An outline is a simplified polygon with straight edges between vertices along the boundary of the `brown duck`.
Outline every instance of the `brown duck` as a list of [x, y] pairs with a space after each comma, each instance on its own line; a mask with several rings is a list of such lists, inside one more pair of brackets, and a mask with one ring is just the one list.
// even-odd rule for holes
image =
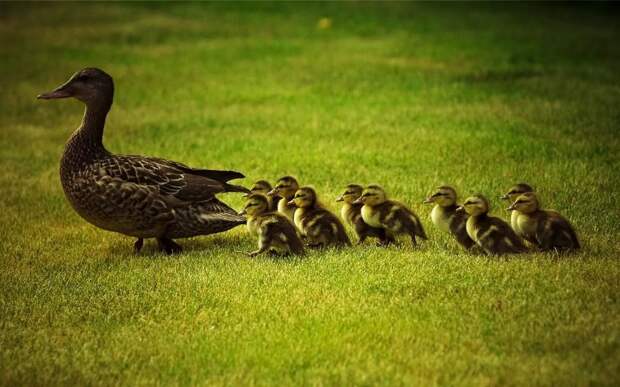
[[240, 172], [194, 169], [180, 163], [159, 158], [130, 155], [115, 155], [106, 150], [102, 142], [105, 120], [113, 102], [114, 86], [111, 76], [97, 68], [85, 68], [72, 76], [67, 82], [50, 92], [39, 95], [39, 99], [75, 98], [87, 105], [82, 123], [69, 139], [61, 159], [60, 176], [65, 195], [76, 212], [87, 221], [103, 229], [139, 238], [133, 246], [138, 253], [142, 247], [144, 238], [156, 238], [160, 249], [167, 254], [181, 252], [181, 247], [172, 239], [217, 233], [245, 223], [245, 219], [214, 196], [220, 192], [249, 192], [245, 188], [226, 183], [230, 180], [244, 177]]

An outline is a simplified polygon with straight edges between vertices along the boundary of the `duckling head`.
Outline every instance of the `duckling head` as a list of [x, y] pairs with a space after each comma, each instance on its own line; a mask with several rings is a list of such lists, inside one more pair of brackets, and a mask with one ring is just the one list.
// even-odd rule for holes
[[336, 200], [338, 202], [344, 202], [348, 204], [352, 204], [361, 196], [363, 192], [363, 188], [361, 185], [353, 184], [348, 184], [343, 194], [339, 196]]
[[362, 195], [354, 203], [363, 203], [364, 205], [375, 206], [379, 205], [386, 201], [387, 197], [385, 192], [381, 186], [375, 185], [371, 185], [364, 189]]
[[514, 202], [521, 194], [529, 192], [534, 192], [534, 189], [529, 185], [525, 183], [519, 183], [510, 188], [510, 190], [505, 194], [500, 197], [503, 200], [509, 200], [510, 202]]
[[294, 198], [287, 204], [291, 205], [295, 204], [294, 205], [299, 208], [305, 208], [314, 207], [317, 202], [317, 197], [316, 193], [314, 189], [306, 186], [307, 187], [302, 187], [295, 193]]
[[466, 199], [462, 206], [463, 209], [471, 216], [477, 216], [488, 213], [490, 206], [488, 199], [482, 195], [478, 194], [473, 196]]
[[514, 210], [518, 211], [522, 213], [530, 213], [534, 212], [539, 209], [539, 202], [537, 197], [534, 192], [527, 192], [517, 197], [517, 198], [508, 209], [510, 211]]
[[273, 189], [271, 185], [268, 181], [264, 180], [260, 180], [255, 182], [252, 186], [250, 190], [250, 193], [245, 194], [244, 196], [247, 197], [253, 193], [260, 193], [266, 195], [268, 195], [271, 190]]
[[74, 74], [68, 81], [49, 92], [38, 95], [37, 99], [54, 99], [74, 97], [86, 104], [107, 103], [111, 104], [114, 91], [114, 84], [111, 76], [97, 68], [85, 68]]
[[426, 204], [435, 203], [442, 207], [447, 207], [451, 206], [455, 204], [457, 199], [457, 195], [455, 189], [449, 186], [441, 186], [436, 188], [432, 194], [423, 202]]
[[259, 193], [251, 193], [247, 198], [245, 205], [240, 215], [256, 216], [269, 211], [269, 200], [266, 195]]
[[272, 195], [278, 195], [288, 199], [288, 200], [292, 199], [295, 194], [299, 188], [299, 184], [295, 178], [291, 176], [286, 176], [279, 179], [276, 184], [273, 190], [272, 190], [267, 194]]

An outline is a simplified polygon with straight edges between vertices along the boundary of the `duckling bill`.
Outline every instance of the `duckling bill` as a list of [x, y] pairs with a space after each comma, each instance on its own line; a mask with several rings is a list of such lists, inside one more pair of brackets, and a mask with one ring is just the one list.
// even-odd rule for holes
[[344, 192], [336, 201], [343, 203], [341, 210], [341, 216], [355, 231], [358, 237], [358, 244], [362, 244], [368, 237], [375, 237], [379, 239], [379, 245], [385, 245], [394, 242], [394, 238], [386, 234], [386, 230], [382, 228], [373, 227], [364, 222], [361, 212], [363, 205], [362, 203], [356, 203], [363, 193], [363, 188], [361, 185], [353, 184], [348, 184]]
[[531, 243], [537, 246], [544, 251], [565, 251], [580, 249], [580, 244], [576, 233], [569, 221], [556, 211], [541, 209], [539, 203], [537, 196], [534, 192], [527, 192], [517, 197], [513, 204], [507, 209], [517, 214], [516, 221], [516, 233]]
[[299, 255], [304, 255], [304, 249], [303, 244], [294, 226], [286, 216], [276, 212], [270, 211], [270, 201], [266, 195], [258, 193], [252, 193], [248, 197], [241, 215], [247, 215], [247, 227], [250, 234], [258, 237], [258, 250], [249, 253], [248, 255], [253, 256], [269, 252], [279, 255], [286, 255], [290, 254]]
[[469, 216], [466, 225], [466, 229], [469, 237], [489, 255], [493, 255], [514, 254], [524, 252], [526, 249], [521, 239], [515, 233], [509, 225], [500, 218], [493, 217], [488, 215], [490, 205], [487, 199], [481, 195], [475, 195], [465, 200], [463, 207]]
[[470, 249], [475, 243], [469, 236], [466, 229], [466, 223], [469, 215], [463, 210], [459, 210], [457, 203], [457, 195], [455, 189], [449, 186], [440, 186], [423, 202], [426, 204], [435, 204], [431, 212], [431, 220], [442, 231], [450, 233], [463, 248]]
[[337, 217], [318, 203], [317, 195], [313, 188], [309, 187], [302, 187], [295, 193], [294, 198], [288, 203], [297, 207], [294, 217], [295, 224], [305, 238], [309, 246], [314, 247], [345, 246], [350, 246], [351, 243], [345, 231], [344, 227]]
[[395, 201], [389, 200], [384, 190], [380, 186], [372, 185], [365, 188], [359, 199], [354, 202], [363, 204], [361, 211], [362, 219], [369, 225], [376, 228], [382, 228], [386, 230], [387, 235], [393, 236], [401, 234], [409, 235], [414, 248], [417, 245], [416, 236], [426, 241], [427, 237], [423, 227], [417, 215], [403, 204]]

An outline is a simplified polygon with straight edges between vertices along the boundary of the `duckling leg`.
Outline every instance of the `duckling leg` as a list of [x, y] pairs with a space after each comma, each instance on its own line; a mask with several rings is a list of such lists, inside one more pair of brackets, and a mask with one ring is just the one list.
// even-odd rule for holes
[[142, 238], [138, 238], [134, 244], [134, 252], [135, 254], [139, 254], [142, 248], [144, 243], [144, 239]]
[[157, 238], [157, 240], [159, 247], [160, 251], [164, 251], [168, 255], [172, 254], [179, 253], [182, 251], [182, 247], [176, 243], [171, 239], [167, 238]]
[[415, 233], [412, 233], [411, 236], [411, 241], [414, 248], [418, 246], [417, 245], [416, 237]]

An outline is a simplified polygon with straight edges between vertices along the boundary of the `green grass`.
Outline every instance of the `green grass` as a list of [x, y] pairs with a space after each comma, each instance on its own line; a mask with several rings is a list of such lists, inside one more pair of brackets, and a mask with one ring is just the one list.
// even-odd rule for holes
[[[612, 5], [345, 3], [289, 4], [4, 4], [0, 4], [0, 385], [96, 384], [323, 385], [617, 385], [620, 380], [620, 264], [618, 260], [620, 180], [620, 34]], [[381, 183], [393, 197], [408, 203], [423, 219], [431, 240], [414, 252], [407, 244], [383, 250], [370, 244], [340, 251], [313, 252], [303, 260], [250, 259], [243, 255], [257, 243], [240, 227], [227, 233], [184, 241], [185, 253], [172, 257], [158, 255], [150, 241], [143, 256], [132, 256], [130, 238], [99, 230], [81, 220], [66, 203], [58, 178], [58, 162], [65, 139], [79, 123], [83, 107], [76, 101], [35, 101], [36, 94], [53, 88], [84, 66], [100, 66], [116, 78], [116, 96], [104, 140], [112, 152], [156, 155], [203, 167], [236, 169], [248, 175], [243, 184], [290, 174], [315, 187], [329, 207], [346, 183]], [[508, 217], [497, 196], [518, 180], [535, 184], [545, 203], [566, 215], [576, 225], [585, 249], [569, 258], [538, 254], [498, 259], [465, 254], [451, 239], [434, 228], [421, 201], [432, 188], [445, 182], [454, 185], [463, 196], [480, 191], [492, 198], [495, 215]], [[332, 28], [317, 30], [318, 19], [330, 16]], [[243, 200], [236, 194], [223, 197], [238, 209]]]

